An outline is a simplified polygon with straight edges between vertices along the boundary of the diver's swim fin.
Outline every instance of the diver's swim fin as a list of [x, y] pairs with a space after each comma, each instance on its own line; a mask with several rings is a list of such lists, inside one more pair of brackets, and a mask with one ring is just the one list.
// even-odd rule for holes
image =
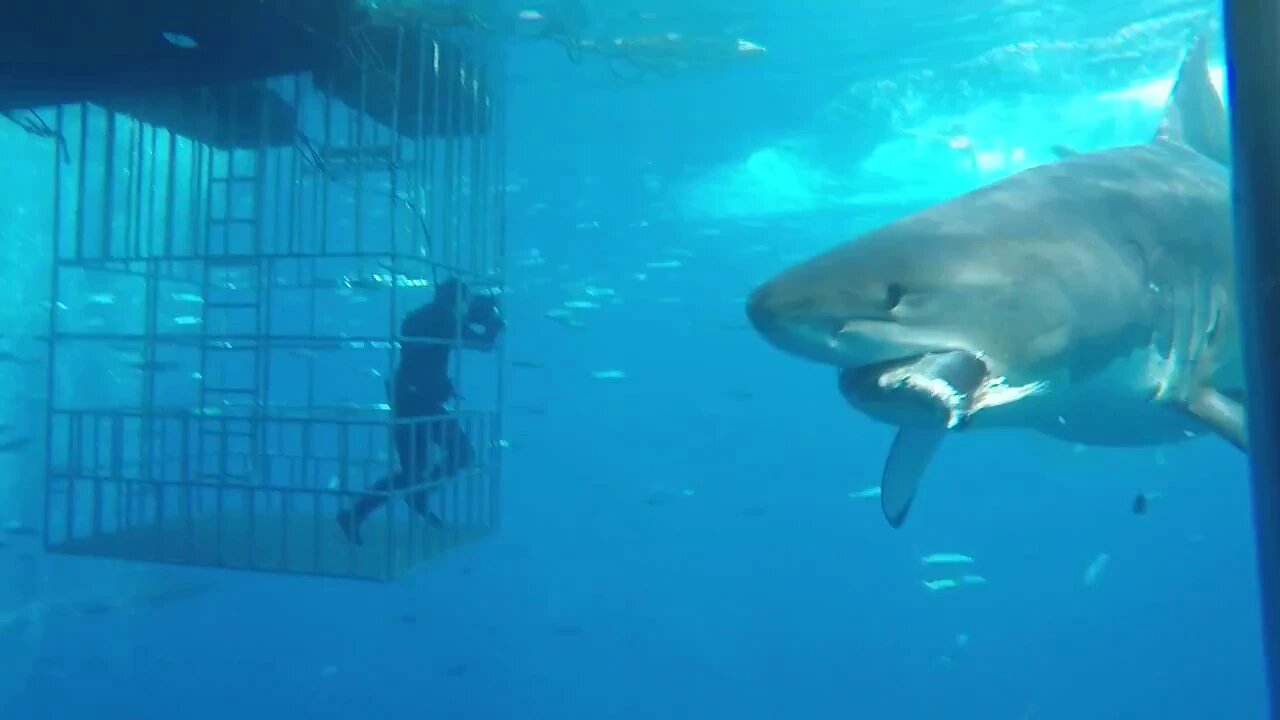
[[941, 427], [901, 427], [896, 435], [885, 462], [881, 483], [881, 498], [882, 510], [890, 525], [895, 528], [901, 527], [912, 505], [920, 480], [941, 443], [947, 431]]

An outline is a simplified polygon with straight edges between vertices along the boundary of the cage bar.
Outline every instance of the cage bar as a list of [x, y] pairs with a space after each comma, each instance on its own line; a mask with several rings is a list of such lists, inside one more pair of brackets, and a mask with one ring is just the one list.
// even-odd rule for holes
[[[59, 142], [52, 190], [53, 302], [50, 310], [45, 545], [48, 551], [141, 561], [378, 580], [395, 579], [438, 556], [491, 535], [498, 524], [502, 390], [500, 352], [483, 359], [455, 350], [454, 380], [466, 402], [449, 415], [468, 430], [475, 461], [455, 476], [384, 493], [389, 501], [364, 525], [362, 545], [349, 542], [335, 521], [338, 512], [396, 469], [393, 435], [397, 423], [432, 428], [444, 418], [393, 418], [386, 389], [402, 344], [414, 341], [461, 345], [461, 325], [450, 339], [401, 338], [399, 321], [446, 277], [458, 277], [479, 292], [501, 293], [504, 277], [501, 51], [481, 38], [450, 36], [428, 26], [408, 22], [351, 27], [354, 42], [307, 71], [135, 96], [57, 106], [51, 126]], [[93, 397], [66, 392], [59, 378], [82, 371], [102, 375]], [[411, 505], [423, 496], [432, 515], [420, 516]]]
[[1223, 7], [1233, 158], [1236, 267], [1247, 387], [1248, 436], [1254, 521], [1261, 596], [1261, 626], [1269, 704], [1264, 718], [1280, 719], [1280, 549], [1280, 457], [1276, 441], [1280, 428], [1280, 386], [1271, 365], [1280, 344], [1277, 322], [1280, 312], [1276, 290], [1280, 251], [1276, 235], [1280, 214], [1275, 198], [1280, 186], [1280, 145], [1274, 133], [1275, 122], [1280, 121], [1280, 104], [1273, 89], [1275, 73], [1280, 70], [1280, 55], [1277, 51], [1280, 29], [1280, 8], [1274, 3], [1251, 0], [1228, 0]]

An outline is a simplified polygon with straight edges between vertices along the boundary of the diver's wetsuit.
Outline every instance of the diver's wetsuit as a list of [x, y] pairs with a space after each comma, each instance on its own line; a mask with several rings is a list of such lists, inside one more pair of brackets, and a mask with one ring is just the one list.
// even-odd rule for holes
[[[457, 338], [457, 316], [458, 288], [454, 281], [447, 281], [438, 288], [433, 301], [407, 314], [401, 325], [402, 346], [400, 363], [390, 387], [392, 408], [395, 419], [395, 443], [401, 470], [379, 481], [371, 489], [384, 493], [389, 487], [406, 488], [418, 482], [430, 461], [428, 441], [439, 446], [443, 452], [443, 461], [431, 470], [429, 480], [451, 476], [474, 461], [474, 448], [464, 429], [444, 406], [456, 395], [448, 373], [449, 355], [452, 345], [433, 341]], [[468, 312], [460, 330], [465, 349], [491, 350], [503, 325], [491, 298], [482, 296], [468, 302], [468, 291], [462, 286], [462, 301], [468, 304]], [[387, 501], [385, 495], [370, 493], [361, 497], [351, 509], [342, 511], [338, 517], [339, 524], [352, 541], [361, 542], [359, 527], [367, 516]], [[427, 490], [412, 493], [408, 500], [423, 517], [435, 523], [440, 521], [429, 512]], [[472, 324], [482, 325], [483, 331], [473, 330]]]

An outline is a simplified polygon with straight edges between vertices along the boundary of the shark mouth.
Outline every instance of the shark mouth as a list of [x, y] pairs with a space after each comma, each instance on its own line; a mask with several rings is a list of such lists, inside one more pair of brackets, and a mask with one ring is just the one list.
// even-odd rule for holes
[[841, 369], [839, 376], [839, 391], [851, 404], [873, 416], [899, 426], [941, 426], [947, 430], [962, 428], [973, 415], [984, 409], [1010, 404], [1043, 392], [1049, 385], [1045, 382], [1035, 382], [1025, 385], [1009, 385], [1005, 377], [996, 375], [982, 355], [966, 351], [939, 351]]
[[947, 429], [959, 428], [979, 406], [982, 393], [991, 383], [992, 375], [987, 365], [980, 356], [965, 351], [948, 351], [923, 354], [842, 369], [839, 378], [840, 391], [852, 404], [877, 411], [873, 413], [899, 425], [941, 424]]

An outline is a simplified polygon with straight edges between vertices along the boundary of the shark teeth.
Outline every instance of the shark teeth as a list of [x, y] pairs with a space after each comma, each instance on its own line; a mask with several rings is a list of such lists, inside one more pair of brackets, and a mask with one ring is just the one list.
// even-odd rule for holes
[[878, 383], [882, 387], [888, 389], [906, 389], [922, 392], [940, 403], [947, 414], [946, 427], [951, 429], [959, 425], [968, 414], [966, 406], [967, 394], [957, 390], [948, 382], [941, 378], [916, 374], [912, 366], [892, 371], [880, 377]]
[[[921, 371], [921, 363], [913, 363], [890, 370], [879, 377], [876, 383], [882, 388], [892, 390], [905, 390], [921, 394], [936, 402], [946, 414], [945, 429], [955, 429], [980, 410], [1013, 403], [1047, 391], [1050, 383], [1041, 381], [1020, 385], [1009, 385], [1006, 377], [987, 375], [968, 392], [958, 389], [949, 379]], [[974, 354], [974, 358], [988, 366], [982, 355]]]
[[1045, 393], [1049, 390], [1050, 384], [1046, 381], [1039, 381], [1017, 386], [1007, 384], [1007, 378], [1002, 376], [989, 379], [976, 394], [976, 399], [970, 412], [975, 412], [980, 409], [1001, 406], [1022, 400], [1028, 397]]

